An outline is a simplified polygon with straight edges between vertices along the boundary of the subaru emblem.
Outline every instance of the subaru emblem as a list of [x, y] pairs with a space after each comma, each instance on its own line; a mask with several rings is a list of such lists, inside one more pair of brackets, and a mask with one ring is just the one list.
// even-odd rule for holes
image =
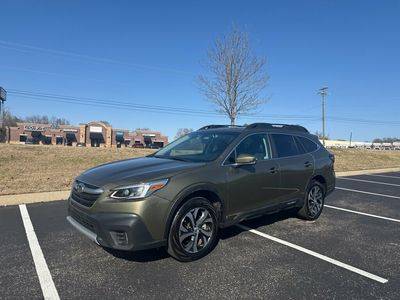
[[80, 183], [78, 183], [76, 188], [78, 189], [76, 190], [80, 193], [84, 192], [85, 186], [84, 184]]

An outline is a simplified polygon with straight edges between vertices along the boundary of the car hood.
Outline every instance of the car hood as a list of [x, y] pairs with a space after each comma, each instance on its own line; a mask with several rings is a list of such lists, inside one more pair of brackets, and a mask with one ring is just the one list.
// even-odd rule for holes
[[153, 157], [144, 157], [140, 158], [137, 158], [113, 162], [101, 165], [87, 170], [77, 177], [77, 179], [89, 184], [101, 187], [109, 188], [138, 183], [146, 181], [170, 177], [179, 173], [196, 168], [202, 167], [205, 163], [196, 163], [186, 162], [169, 159], [165, 159]]

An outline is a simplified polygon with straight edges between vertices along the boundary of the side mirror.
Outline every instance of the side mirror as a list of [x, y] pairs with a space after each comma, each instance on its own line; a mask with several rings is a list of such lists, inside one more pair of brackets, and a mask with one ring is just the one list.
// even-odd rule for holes
[[256, 158], [253, 156], [246, 154], [241, 154], [236, 158], [236, 162], [235, 164], [236, 166], [247, 165], [254, 165], [256, 162]]

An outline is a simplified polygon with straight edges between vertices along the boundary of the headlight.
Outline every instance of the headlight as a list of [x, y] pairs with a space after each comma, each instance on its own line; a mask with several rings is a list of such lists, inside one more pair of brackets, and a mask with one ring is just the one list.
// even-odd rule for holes
[[137, 199], [144, 198], [148, 196], [152, 193], [164, 187], [167, 183], [169, 179], [162, 179], [164, 180], [159, 180], [135, 185], [122, 187], [114, 189], [110, 195], [110, 198], [114, 199], [123, 200]]

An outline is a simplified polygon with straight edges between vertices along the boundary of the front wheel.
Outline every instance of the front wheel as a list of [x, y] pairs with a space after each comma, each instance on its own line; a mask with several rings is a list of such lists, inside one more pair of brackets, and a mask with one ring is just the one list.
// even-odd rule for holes
[[316, 181], [312, 181], [309, 186], [306, 193], [304, 203], [302, 208], [298, 212], [299, 217], [308, 220], [315, 220], [319, 217], [322, 212], [324, 204], [325, 192], [325, 188], [320, 182]]
[[215, 246], [218, 240], [218, 221], [215, 209], [207, 199], [200, 197], [196, 197], [185, 202], [175, 215], [170, 230], [168, 240], [168, 253], [175, 258], [180, 261], [186, 262], [196, 260], [208, 254]]

